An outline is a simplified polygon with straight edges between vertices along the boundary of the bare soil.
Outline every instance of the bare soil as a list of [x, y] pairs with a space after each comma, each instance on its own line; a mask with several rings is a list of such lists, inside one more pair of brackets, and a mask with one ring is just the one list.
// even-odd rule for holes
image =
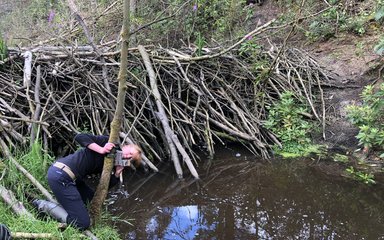
[[[347, 114], [346, 107], [353, 104], [360, 104], [361, 100], [360, 95], [364, 87], [369, 84], [373, 84], [378, 87], [383, 81], [383, 77], [384, 57], [377, 55], [374, 51], [374, 47], [379, 41], [380, 33], [384, 32], [384, 27], [376, 24], [373, 22], [366, 28], [367, 32], [361, 36], [351, 33], [339, 33], [333, 38], [326, 41], [311, 43], [306, 39], [303, 33], [297, 32], [288, 39], [288, 46], [293, 46], [307, 50], [310, 55], [323, 67], [336, 76], [328, 82], [329, 86], [324, 86], [323, 88], [326, 107], [326, 120], [325, 139], [323, 139], [322, 134], [314, 134], [314, 138], [318, 143], [326, 145], [331, 150], [325, 161], [319, 161], [313, 166], [322, 173], [332, 178], [340, 178], [348, 177], [345, 171], [347, 165], [335, 162], [332, 156], [335, 154], [347, 155], [350, 160], [349, 165], [354, 166], [358, 170], [374, 173], [376, 182], [382, 186], [384, 183], [383, 162], [377, 157], [379, 153], [372, 151], [368, 157], [357, 151], [360, 147], [356, 138], [358, 129], [347, 120]], [[281, 14], [284, 10], [275, 5], [275, 1], [267, 0], [260, 6], [251, 6], [256, 9], [255, 20], [265, 22]]]
[[[380, 66], [383, 65], [383, 58], [376, 54], [373, 49], [378, 42], [380, 36], [377, 32], [379, 27], [384, 32], [383, 26], [379, 26], [371, 23], [367, 28], [367, 32], [361, 36], [351, 33], [339, 33], [337, 36], [326, 41], [311, 43], [307, 40], [303, 33], [298, 31], [288, 39], [289, 43], [286, 45], [299, 47], [306, 50], [320, 65], [337, 76], [330, 81], [328, 87], [324, 87], [324, 91], [326, 106], [327, 122], [325, 136], [324, 140], [320, 135], [314, 137], [319, 141], [327, 145], [331, 148], [336, 147], [357, 148], [358, 141], [355, 137], [358, 131], [346, 118], [346, 108], [348, 105], [361, 103], [360, 94], [365, 86], [374, 83], [378, 85], [382, 80], [378, 79]], [[252, 5], [255, 12], [253, 21], [255, 24], [259, 23], [263, 23], [279, 16], [284, 10], [277, 6], [276, 1], [268, 0], [264, 0], [262, 5]]]
[[355, 137], [358, 131], [354, 126], [350, 124], [346, 118], [346, 106], [354, 104], [360, 104], [360, 95], [364, 87], [369, 84], [378, 84], [378, 67], [381, 61], [380, 56], [374, 53], [373, 48], [377, 40], [377, 36], [369, 36], [359, 37], [352, 34], [348, 34], [328, 41], [312, 44], [308, 49], [319, 63], [327, 69], [339, 76], [339, 78], [333, 79], [332, 87], [324, 88], [325, 97], [327, 108], [327, 116], [326, 141], [332, 145], [342, 145], [348, 147], [356, 147], [358, 142]]

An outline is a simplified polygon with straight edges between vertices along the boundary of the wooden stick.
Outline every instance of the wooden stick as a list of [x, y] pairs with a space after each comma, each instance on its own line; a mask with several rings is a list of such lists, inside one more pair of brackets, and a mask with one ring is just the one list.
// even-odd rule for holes
[[29, 218], [34, 219], [33, 215], [24, 207], [23, 203], [17, 200], [12, 191], [9, 190], [4, 187], [5, 186], [0, 185], [0, 195], [4, 202], [9, 205], [16, 214], [22, 216], [26, 216]]
[[39, 191], [50, 201], [56, 203], [58, 202], [53, 198], [53, 197], [40, 183], [36, 178], [32, 175], [22, 166], [14, 159], [9, 150], [7, 146], [4, 141], [0, 138], [0, 145], [2, 148], [3, 152], [8, 159], [15, 165], [17, 169], [23, 173], [31, 182], [32, 184], [36, 186]]
[[[35, 111], [33, 115], [33, 119], [34, 121], [38, 121], [39, 118], [40, 120], [41, 109], [40, 96], [39, 96], [41, 84], [41, 67], [39, 64], [36, 69], [36, 81], [34, 91], [34, 99], [36, 106], [36, 107]], [[30, 139], [30, 143], [31, 147], [34, 142], [39, 133], [39, 128], [36, 123], [32, 123], [31, 130]]]
[[143, 59], [146, 68], [149, 76], [152, 93], [154, 95], [157, 108], [159, 112], [158, 116], [160, 121], [161, 122], [164, 129], [167, 140], [168, 146], [170, 147], [171, 153], [171, 157], [175, 167], [177, 175], [181, 178], [182, 178], [183, 174], [176, 149], [174, 144], [170, 135], [172, 132], [171, 128], [169, 126], [169, 122], [164, 110], [163, 105], [161, 101], [161, 96], [156, 83], [156, 77], [149, 59], [149, 57], [144, 47], [140, 45], [138, 47]]
[[17, 239], [17, 238], [24, 239], [36, 239], [40, 238], [45, 239], [56, 239], [56, 238], [53, 234], [47, 233], [36, 233], [18, 232], [11, 232], [11, 237]]

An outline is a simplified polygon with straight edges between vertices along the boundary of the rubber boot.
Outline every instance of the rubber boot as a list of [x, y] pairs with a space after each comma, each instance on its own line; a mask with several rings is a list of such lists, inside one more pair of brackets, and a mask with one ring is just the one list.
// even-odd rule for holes
[[54, 203], [49, 201], [40, 199], [37, 199], [32, 202], [34, 206], [36, 206], [39, 211], [47, 214], [52, 217], [58, 221], [62, 223], [66, 223], [66, 221], [68, 214], [64, 208], [60, 205], [58, 203]]
[[7, 227], [6, 225], [2, 224], [0, 224], [0, 239], [3, 240], [10, 240], [11, 238], [11, 233]]

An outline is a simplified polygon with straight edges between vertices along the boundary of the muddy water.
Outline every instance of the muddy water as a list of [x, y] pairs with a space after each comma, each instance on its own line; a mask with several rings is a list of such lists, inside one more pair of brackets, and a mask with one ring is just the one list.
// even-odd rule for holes
[[338, 179], [326, 178], [311, 166], [293, 161], [268, 164], [262, 164], [252, 156], [242, 152], [237, 156], [238, 151], [223, 148], [212, 162], [198, 168], [202, 180], [196, 181], [192, 179], [176, 180], [172, 170], [162, 169], [162, 172], [145, 177], [141, 175], [126, 176], [124, 186], [110, 196], [110, 210], [121, 218], [116, 225], [124, 239], [384, 239], [384, 190], [377, 186], [369, 188], [363, 185]]

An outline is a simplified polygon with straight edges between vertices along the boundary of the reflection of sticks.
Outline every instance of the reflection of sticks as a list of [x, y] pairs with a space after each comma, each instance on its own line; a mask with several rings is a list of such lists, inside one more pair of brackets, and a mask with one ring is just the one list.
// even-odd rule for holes
[[136, 186], [135, 189], [129, 192], [129, 196], [125, 199], [131, 198], [130, 197], [133, 195], [148, 181], [154, 176], [157, 174], [155, 173], [153, 173], [147, 177]]
[[148, 211], [149, 216], [150, 215], [155, 211], [156, 211], [158, 206], [162, 204], [167, 200], [176, 195], [182, 190], [199, 181], [198, 179], [193, 179], [187, 180], [181, 179], [183, 180], [178, 180], [173, 182], [173, 183], [165, 192], [163, 196], [154, 203], [152, 209]]

